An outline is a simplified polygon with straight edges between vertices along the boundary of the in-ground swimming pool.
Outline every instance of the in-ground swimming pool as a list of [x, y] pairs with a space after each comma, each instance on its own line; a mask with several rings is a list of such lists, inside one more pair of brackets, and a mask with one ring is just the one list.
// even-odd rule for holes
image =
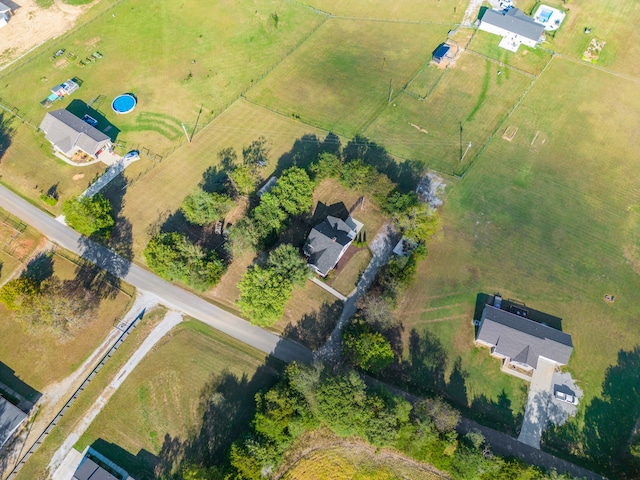
[[136, 99], [133, 95], [129, 94], [122, 94], [115, 98], [112, 103], [112, 108], [116, 114], [125, 114], [131, 112], [135, 107], [137, 103]]

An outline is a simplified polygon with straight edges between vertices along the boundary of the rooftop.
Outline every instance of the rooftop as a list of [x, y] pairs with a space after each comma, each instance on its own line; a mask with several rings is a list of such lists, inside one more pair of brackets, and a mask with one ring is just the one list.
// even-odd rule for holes
[[561, 331], [548, 326], [486, 304], [483, 311], [482, 320], [477, 335], [478, 340], [495, 346], [495, 352], [517, 362], [529, 365], [536, 369], [540, 355], [561, 364], [567, 364], [569, 360], [573, 347], [571, 336]]
[[493, 25], [523, 37], [536, 41], [540, 39], [544, 31], [544, 25], [537, 22], [517, 8], [509, 8], [511, 9], [501, 11], [489, 9], [485, 11], [481, 19], [481, 22]]

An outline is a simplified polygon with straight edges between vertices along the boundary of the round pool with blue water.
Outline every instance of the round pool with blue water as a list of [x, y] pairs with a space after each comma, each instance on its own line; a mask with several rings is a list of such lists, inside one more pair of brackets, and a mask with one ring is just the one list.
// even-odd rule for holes
[[113, 100], [112, 104], [112, 108], [116, 114], [125, 114], [133, 111], [136, 106], [137, 102], [136, 98], [130, 94], [123, 94], [118, 96]]

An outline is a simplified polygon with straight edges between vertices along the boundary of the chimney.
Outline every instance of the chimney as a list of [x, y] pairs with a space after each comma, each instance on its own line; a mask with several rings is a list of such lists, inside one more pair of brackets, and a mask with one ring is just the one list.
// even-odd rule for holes
[[334, 243], [337, 239], [338, 238], [334, 236], [332, 239], [332, 240]]

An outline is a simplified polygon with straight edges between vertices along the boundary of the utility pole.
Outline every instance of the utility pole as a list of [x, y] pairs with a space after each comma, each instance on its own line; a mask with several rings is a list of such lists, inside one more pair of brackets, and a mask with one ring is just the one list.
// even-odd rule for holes
[[463, 129], [462, 123], [460, 120], [459, 125], [459, 138], [460, 136], [459, 143], [460, 157], [460, 161], [462, 161], [463, 155], [462, 149]]
[[189, 143], [191, 143], [191, 139], [190, 139], [187, 131], [185, 126], [183, 122], [181, 124], [183, 129], [188, 142]]
[[393, 93], [392, 84], [392, 80], [391, 78], [389, 84], [389, 88], [388, 105], [391, 101], [392, 93]]
[[469, 142], [469, 143], [466, 150], [465, 151], [460, 160], [462, 162], [467, 153], [472, 146], [472, 142]]

